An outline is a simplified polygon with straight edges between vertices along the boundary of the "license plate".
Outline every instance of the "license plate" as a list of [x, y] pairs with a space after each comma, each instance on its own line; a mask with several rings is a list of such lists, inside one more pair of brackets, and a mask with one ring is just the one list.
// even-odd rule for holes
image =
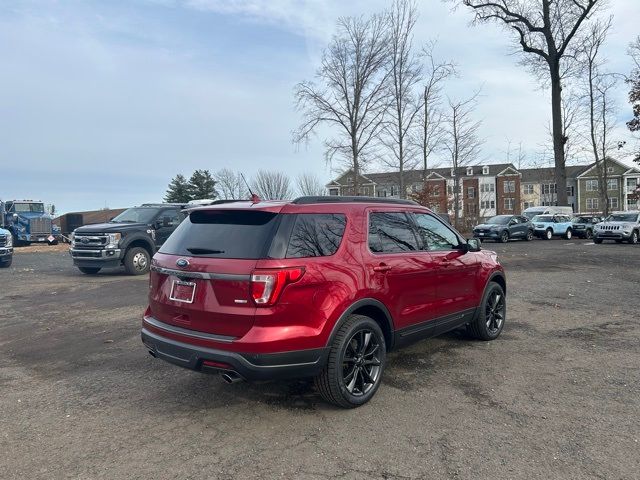
[[38, 237], [37, 241], [40, 242], [44, 242], [45, 240], [45, 238], [43, 237]]
[[484, 236], [484, 233], [480, 233], [477, 235], [481, 236]]
[[175, 301], [185, 303], [193, 303], [195, 292], [195, 288], [196, 284], [193, 282], [178, 281], [174, 281], [172, 285], [171, 293], [169, 299]]

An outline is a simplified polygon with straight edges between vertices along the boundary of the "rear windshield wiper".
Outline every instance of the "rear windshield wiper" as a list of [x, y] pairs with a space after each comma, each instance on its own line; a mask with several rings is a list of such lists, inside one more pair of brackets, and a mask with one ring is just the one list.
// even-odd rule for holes
[[195, 255], [220, 254], [225, 253], [225, 251], [212, 249], [195, 247], [190, 247], [192, 248], [187, 248], [186, 250]]

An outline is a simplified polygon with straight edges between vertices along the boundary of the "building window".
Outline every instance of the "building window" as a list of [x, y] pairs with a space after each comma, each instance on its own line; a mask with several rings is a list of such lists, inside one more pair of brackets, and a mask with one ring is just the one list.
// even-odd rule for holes
[[627, 192], [634, 192], [636, 189], [638, 185], [638, 178], [627, 178], [626, 182], [627, 188]]
[[451, 177], [455, 177], [455, 170], [452, 168], [450, 172], [451, 176], [450, 174]]
[[526, 195], [530, 195], [534, 194], [534, 185], [532, 184], [524, 184], [523, 189], [523, 193]]
[[608, 179], [607, 182], [607, 187], [608, 191], [617, 191], [618, 189], [618, 179], [616, 178], [612, 178], [614, 179]]
[[467, 197], [470, 199], [474, 199], [475, 197], [475, 188], [473, 187], [468, 187], [467, 190]]
[[607, 173], [614, 173], [614, 167], [609, 166], [608, 168], [607, 166]]
[[586, 201], [586, 208], [589, 210], [596, 210], [600, 207], [599, 206], [598, 198], [587, 198]]
[[598, 191], [598, 180], [586, 180], [586, 191], [589, 192], [593, 192]]
[[542, 193], [545, 194], [553, 194], [557, 193], [556, 183], [549, 183], [547, 184], [542, 184]]
[[512, 211], [514, 208], [514, 199], [512, 198], [504, 198], [504, 209], [507, 211]]
[[354, 183], [354, 179], [352, 177], [348, 177], [347, 180], [348, 185], [353, 185]]
[[467, 176], [472, 176], [473, 174], [473, 169], [472, 167], [468, 167], [466, 172]]
[[482, 174], [484, 175], [488, 175], [489, 173], [489, 167], [487, 166], [483, 166], [482, 170]]
[[495, 190], [495, 185], [492, 183], [482, 183], [480, 186], [480, 191], [483, 193], [487, 193], [494, 192]]
[[339, 194], [339, 190], [336, 188], [333, 188], [329, 189], [329, 195], [332, 196], [338, 196]]
[[552, 201], [544, 200], [546, 201], [542, 201], [542, 206], [557, 206], [557, 201]]
[[609, 208], [612, 209], [618, 209], [619, 207], [619, 199], [616, 197], [612, 197], [608, 199]]
[[514, 193], [515, 191], [515, 181], [511, 180], [504, 182], [504, 193]]
[[638, 207], [638, 199], [631, 198], [627, 198], [627, 209], [630, 210], [636, 210]]
[[396, 195], [397, 195], [398, 191], [396, 187], [395, 186], [391, 186], [390, 189], [390, 194], [392, 197]]
[[370, 187], [362, 187], [360, 190], [361, 194], [364, 196], [369, 196], [370, 189], [368, 188]]
[[523, 209], [527, 209], [535, 206], [535, 202], [523, 202]]
[[574, 196], [574, 187], [572, 186], [567, 186], [567, 196], [570, 197]]
[[485, 210], [490, 209], [495, 209], [495, 201], [493, 200], [485, 200], [481, 201], [481, 208]]
[[434, 186], [431, 191], [430, 194], [430, 196], [435, 197], [439, 197], [440, 195], [440, 187], [438, 186]]

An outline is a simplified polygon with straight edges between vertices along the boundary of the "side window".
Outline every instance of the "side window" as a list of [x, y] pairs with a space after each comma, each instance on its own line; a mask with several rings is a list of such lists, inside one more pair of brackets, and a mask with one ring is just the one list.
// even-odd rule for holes
[[161, 213], [160, 219], [161, 221], [164, 217], [168, 217], [170, 219], [170, 223], [169, 227], [175, 227], [179, 225], [184, 218], [184, 215], [178, 210], [166, 210]]
[[289, 241], [286, 254], [286, 258], [316, 257], [333, 255], [337, 250], [340, 244], [344, 234], [346, 223], [346, 217], [342, 214], [298, 214], [295, 221]]
[[409, 218], [405, 213], [395, 212], [372, 212], [369, 216], [369, 247], [372, 252], [377, 253], [397, 253], [418, 250], [418, 246], [412, 223]]
[[510, 223], [514, 224], [518, 224], [521, 223], [520, 218], [515, 216], [511, 218]]
[[452, 250], [458, 248], [460, 244], [459, 238], [454, 232], [433, 216], [428, 214], [415, 214], [415, 218], [418, 229], [418, 232], [422, 239], [426, 250], [433, 251]]

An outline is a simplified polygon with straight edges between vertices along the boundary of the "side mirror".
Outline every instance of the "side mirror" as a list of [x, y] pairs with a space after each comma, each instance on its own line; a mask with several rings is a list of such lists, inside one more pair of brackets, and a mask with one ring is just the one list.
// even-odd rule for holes
[[18, 221], [19, 217], [17, 213], [14, 213], [12, 216], [13, 221]]
[[481, 251], [481, 243], [480, 239], [474, 238], [472, 238], [467, 240], [465, 244], [462, 245], [464, 253], [473, 252], [477, 252]]

